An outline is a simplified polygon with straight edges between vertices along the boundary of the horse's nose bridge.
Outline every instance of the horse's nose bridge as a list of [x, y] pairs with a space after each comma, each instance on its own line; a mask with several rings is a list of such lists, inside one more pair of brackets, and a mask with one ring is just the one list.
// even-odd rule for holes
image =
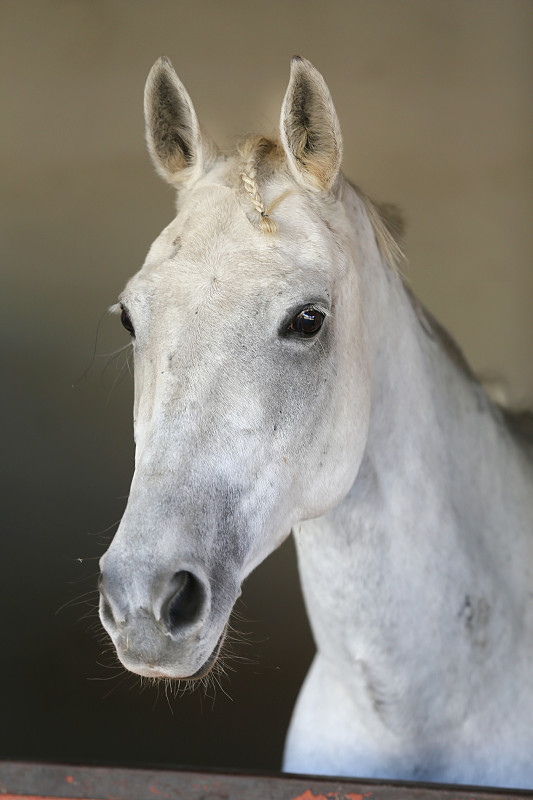
[[260, 393], [247, 389], [243, 381], [247, 368], [236, 355], [229, 364], [228, 356], [210, 351], [209, 358], [202, 358], [201, 353], [197, 353], [195, 363], [176, 376], [163, 369], [153, 382], [157, 386], [146, 399], [138, 398], [139, 408], [135, 418], [136, 469], [147, 476], [169, 470], [175, 473], [184, 471], [199, 458], [204, 463], [212, 462], [215, 467], [221, 450], [230, 441], [234, 443], [234, 459], [241, 450], [247, 450], [250, 446], [252, 431], [257, 432], [264, 424], [264, 411]]
[[217, 375], [209, 379], [199, 371], [198, 363], [179, 370], [179, 379], [167, 369], [160, 370], [154, 379], [151, 391], [143, 391], [136, 387], [135, 429], [136, 449], [136, 463], [143, 465], [149, 470], [152, 465], [166, 465], [176, 469], [179, 465], [179, 459], [190, 450], [194, 442], [205, 437], [208, 430], [212, 430], [216, 413], [215, 399], [218, 393], [212, 389], [218, 382]]

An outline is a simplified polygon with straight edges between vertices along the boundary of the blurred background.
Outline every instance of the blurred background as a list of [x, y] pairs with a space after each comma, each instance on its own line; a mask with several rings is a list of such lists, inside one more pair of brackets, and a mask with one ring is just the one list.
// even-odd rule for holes
[[513, 404], [533, 404], [533, 225], [533, 4], [528, 0], [274, 0], [265, 3], [230, 0], [0, 0], [2, 329], [3, 512], [0, 558], [0, 756], [39, 760], [279, 769], [285, 731], [297, 691], [312, 657], [313, 645], [302, 606], [292, 543], [288, 542], [248, 579], [239, 609], [246, 638], [219, 689], [174, 698], [119, 671], [95, 619], [97, 564], [123, 511], [132, 471], [132, 381], [125, 354], [110, 355], [129, 341], [118, 320], [105, 314], [129, 276], [139, 268], [149, 245], [173, 214], [173, 192], [156, 177], [143, 147], [142, 88], [153, 61], [163, 52], [170, 57], [190, 93], [201, 121], [222, 147], [245, 132], [275, 132], [293, 53], [306, 56], [322, 71], [334, 97], [345, 138], [344, 172], [377, 199], [400, 204], [407, 222], [407, 276], [416, 293], [457, 339], [476, 371], [500, 384]]

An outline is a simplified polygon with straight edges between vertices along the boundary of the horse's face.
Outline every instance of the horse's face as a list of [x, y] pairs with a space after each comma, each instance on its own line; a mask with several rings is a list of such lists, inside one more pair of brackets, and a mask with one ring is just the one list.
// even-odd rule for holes
[[[167, 62], [161, 60], [152, 72], [147, 91], [149, 142], [160, 171], [175, 182], [185, 166], [189, 183], [181, 188], [178, 215], [153, 244], [143, 269], [132, 279], [119, 299], [123, 322], [132, 331], [135, 362], [135, 412], [136, 466], [127, 508], [117, 534], [102, 561], [101, 618], [125, 667], [142, 675], [181, 678], [205, 675], [214, 661], [243, 578], [285, 539], [295, 523], [322, 514], [340, 501], [354, 481], [365, 443], [369, 412], [368, 381], [358, 275], [349, 251], [342, 210], [329, 191], [339, 165], [321, 166], [323, 187], [311, 193], [300, 174], [302, 159], [291, 167], [290, 141], [284, 145], [289, 166], [271, 171], [254, 197], [267, 207], [277, 200], [278, 233], [265, 233], [239, 174], [252, 160], [215, 158], [200, 135], [190, 100]], [[296, 63], [284, 107], [285, 119], [299, 77], [315, 81], [314, 92], [328, 90], [306, 62]], [[169, 157], [170, 122], [161, 123], [161, 113], [176, 115], [180, 105], [180, 134]], [[340, 140], [337, 132], [337, 152], [332, 155], [340, 162]], [[311, 177], [316, 190], [318, 167]], [[169, 113], [169, 96], [175, 105]]]

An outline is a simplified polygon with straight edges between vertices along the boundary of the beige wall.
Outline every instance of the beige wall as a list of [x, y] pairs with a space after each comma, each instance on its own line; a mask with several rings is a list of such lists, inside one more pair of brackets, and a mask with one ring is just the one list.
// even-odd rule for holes
[[[133, 715], [148, 730], [136, 688], [125, 696], [119, 687], [106, 707], [102, 691], [85, 681], [100, 653], [75, 615], [54, 617], [57, 606], [94, 586], [97, 558], [108, 536], [88, 538], [120, 516], [131, 470], [130, 381], [121, 355], [113, 362], [99, 355], [86, 376], [100, 316], [142, 261], [148, 245], [172, 214], [172, 194], [154, 175], [143, 148], [142, 91], [147, 72], [159, 53], [169, 55], [192, 96], [201, 120], [222, 146], [244, 131], [275, 131], [292, 53], [304, 54], [323, 72], [333, 94], [345, 136], [345, 173], [378, 199], [399, 203], [407, 219], [407, 273], [416, 292], [456, 337], [476, 369], [503, 381], [513, 402], [533, 401], [532, 153], [533, 3], [525, 0], [271, 0], [267, 3], [230, 0], [0, 0], [3, 345], [7, 375], [3, 394], [9, 426], [4, 442], [7, 513], [4, 545], [6, 636], [17, 656], [1, 685], [19, 687], [18, 706], [10, 705], [10, 747], [29, 757], [102, 757], [107, 729], [124, 741]], [[159, 751], [148, 733], [127, 751], [133, 757], [233, 765], [274, 766], [294, 694], [312, 649], [301, 620], [291, 553], [287, 550], [252, 579], [246, 600], [273, 649], [250, 648], [250, 657], [262, 652], [258, 668], [240, 667], [231, 682], [236, 698], [233, 706], [220, 699], [207, 722], [198, 723], [199, 702], [184, 700], [175, 713], [196, 731], [186, 735], [173, 719], [157, 722], [178, 744]], [[116, 320], [101, 321], [97, 353], [108, 353], [126, 342]], [[20, 637], [20, 617], [37, 621], [41, 637]], [[45, 734], [51, 706], [62, 721], [52, 737]], [[76, 735], [69, 735], [73, 703], [81, 708]], [[90, 730], [99, 725], [100, 750]]]

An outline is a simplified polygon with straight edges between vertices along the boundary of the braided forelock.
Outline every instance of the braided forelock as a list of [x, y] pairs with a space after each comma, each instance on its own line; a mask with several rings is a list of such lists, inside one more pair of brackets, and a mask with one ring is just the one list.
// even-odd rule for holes
[[257, 174], [258, 166], [263, 162], [265, 158], [278, 149], [274, 141], [263, 136], [253, 136], [246, 139], [238, 148], [240, 154], [244, 161], [243, 169], [240, 175], [245, 190], [254, 207], [260, 216], [259, 224], [262, 231], [272, 234], [278, 232], [278, 225], [270, 216], [265, 206], [258, 187]]

